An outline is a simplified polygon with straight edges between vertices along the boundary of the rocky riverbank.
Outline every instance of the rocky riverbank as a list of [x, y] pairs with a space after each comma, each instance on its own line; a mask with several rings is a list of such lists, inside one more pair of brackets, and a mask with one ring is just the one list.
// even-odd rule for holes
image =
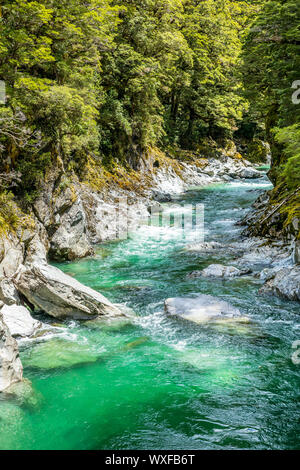
[[275, 250], [276, 255], [273, 259], [271, 267], [267, 272], [263, 272], [261, 276], [265, 277], [266, 282], [265, 286], [261, 289], [261, 293], [275, 295], [285, 299], [299, 301], [300, 297], [300, 213], [300, 194], [299, 189], [295, 191], [287, 191], [286, 188], [279, 185], [272, 190], [264, 192], [257, 200], [248, 214], [239, 224], [244, 227], [243, 236], [252, 239], [259, 237], [263, 237], [263, 246], [270, 251]]
[[249, 276], [259, 279], [265, 283], [259, 291], [261, 295], [274, 295], [286, 300], [295, 301], [300, 301], [300, 268], [299, 264], [295, 263], [295, 244], [288, 241], [280, 240], [270, 240], [266, 238], [253, 237], [251, 238], [245, 238], [237, 243], [226, 245], [219, 243], [213, 242], [188, 246], [187, 250], [201, 256], [206, 256], [224, 252], [232, 255], [232, 265], [213, 264], [201, 271], [194, 271], [189, 274], [188, 278], [193, 279], [199, 277], [215, 279], [231, 279], [236, 277]]

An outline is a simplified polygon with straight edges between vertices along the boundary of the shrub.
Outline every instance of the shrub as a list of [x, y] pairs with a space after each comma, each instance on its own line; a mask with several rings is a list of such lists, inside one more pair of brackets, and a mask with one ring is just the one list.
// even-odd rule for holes
[[4, 192], [0, 192], [0, 233], [10, 228], [14, 230], [18, 227], [19, 221], [19, 216], [17, 207], [13, 199], [13, 193], [6, 191], [2, 191]]

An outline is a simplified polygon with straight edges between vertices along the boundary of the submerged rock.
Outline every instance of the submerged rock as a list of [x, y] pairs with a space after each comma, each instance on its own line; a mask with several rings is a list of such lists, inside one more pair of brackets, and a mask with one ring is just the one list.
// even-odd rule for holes
[[7, 237], [0, 237], [0, 279], [8, 278], [14, 275], [17, 270], [19, 266], [23, 261], [23, 254], [24, 248], [20, 242], [16, 235], [9, 234]]
[[260, 290], [260, 294], [271, 294], [275, 295], [284, 299], [295, 301], [300, 301], [300, 266], [297, 265], [291, 268], [287, 267], [282, 269], [278, 271], [276, 275], [265, 284]]
[[32, 305], [53, 317], [62, 319], [69, 318], [84, 320], [95, 318], [100, 315], [115, 316], [122, 315], [121, 311], [100, 293], [90, 288], [85, 286], [73, 278], [65, 274], [58, 269], [45, 263], [40, 263], [36, 262], [28, 266], [22, 266], [15, 279], [15, 283], [17, 287]]
[[15, 383], [5, 390], [4, 395], [5, 399], [10, 400], [16, 403], [20, 406], [26, 407], [32, 410], [39, 408], [42, 402], [43, 398], [41, 394], [36, 391], [33, 387], [31, 382], [27, 379], [24, 379], [20, 382]]
[[213, 264], [201, 271], [195, 271], [188, 275], [189, 278], [205, 277], [218, 278], [229, 278], [238, 277], [247, 274], [252, 271], [248, 270], [240, 270], [237, 268], [233, 266], [226, 266], [219, 264]]
[[103, 316], [102, 317], [98, 317], [95, 319], [84, 322], [84, 325], [92, 329], [96, 329], [108, 331], [111, 330], [118, 330], [127, 326], [132, 325], [132, 320], [128, 317], [119, 317], [107, 318]]
[[0, 392], [2, 392], [15, 383], [22, 381], [23, 370], [21, 362], [19, 357], [19, 353], [18, 346], [16, 341], [11, 335], [8, 328], [4, 322], [1, 313], [0, 316]]
[[93, 350], [90, 346], [59, 338], [54, 338], [45, 342], [35, 345], [25, 357], [23, 361], [25, 366], [37, 369], [45, 369], [70, 368], [82, 364], [86, 364], [95, 362], [100, 358], [100, 353]]
[[79, 340], [72, 340], [64, 338], [53, 338], [38, 344], [34, 344], [32, 348], [26, 350], [23, 358], [24, 366], [29, 367], [34, 369], [47, 370], [76, 367], [94, 363], [100, 360], [103, 361], [108, 360], [116, 355], [126, 353], [144, 344], [149, 341], [149, 337], [142, 337], [136, 338], [124, 344], [123, 340], [101, 331], [94, 339], [90, 339], [89, 343], [83, 343]]
[[218, 321], [224, 321], [249, 322], [248, 318], [242, 316], [239, 310], [228, 303], [209, 295], [199, 294], [192, 297], [180, 297], [167, 299], [165, 302], [165, 310], [168, 315], [176, 316], [199, 324]]
[[42, 324], [38, 321], [33, 319], [26, 307], [15, 305], [10, 306], [6, 305], [2, 308], [1, 312], [4, 321], [13, 337], [29, 337], [33, 335]]

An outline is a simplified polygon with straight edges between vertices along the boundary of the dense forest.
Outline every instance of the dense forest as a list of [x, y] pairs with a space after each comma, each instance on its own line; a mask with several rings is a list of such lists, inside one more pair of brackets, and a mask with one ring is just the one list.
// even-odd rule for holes
[[30, 205], [38, 193], [39, 184], [49, 167], [59, 161], [66, 173], [74, 172], [80, 177], [90, 158], [98, 165], [112, 168], [116, 162], [127, 168], [139, 169], [140, 161], [149, 149], [156, 147], [173, 155], [180, 149], [205, 154], [215, 141], [224, 146], [229, 139], [246, 143], [250, 159], [250, 149], [260, 160], [261, 140], [269, 141], [272, 149], [273, 162], [271, 181], [284, 193], [298, 189], [300, 176], [299, 118], [300, 106], [293, 103], [292, 94], [296, 95], [300, 69], [300, 32], [299, 28], [300, 6], [296, 0], [283, 1], [179, 0], [93, 0], [82, 2], [78, 0], [2, 0], [0, 14], [0, 78], [6, 86], [6, 102], [0, 105], [0, 179], [2, 204], [8, 204], [14, 194]]

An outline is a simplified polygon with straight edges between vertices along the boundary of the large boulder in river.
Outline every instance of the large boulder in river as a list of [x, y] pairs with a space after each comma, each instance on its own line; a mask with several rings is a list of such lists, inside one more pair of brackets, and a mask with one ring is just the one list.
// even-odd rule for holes
[[245, 322], [249, 322], [248, 318], [242, 316], [238, 308], [234, 307], [227, 302], [212, 296], [203, 294], [199, 294], [192, 297], [180, 297], [167, 299], [165, 302], [165, 310], [168, 315], [175, 316], [200, 324], [218, 321], [222, 321], [226, 322], [230, 321]]
[[240, 270], [237, 268], [233, 266], [226, 266], [219, 264], [213, 264], [201, 271], [195, 271], [188, 275], [189, 278], [195, 278], [199, 277], [210, 278], [225, 278], [223, 279], [238, 277], [248, 273], [250, 271], [248, 270]]
[[18, 346], [16, 341], [11, 335], [8, 328], [4, 322], [2, 317], [0, 313], [0, 393], [7, 389], [13, 384], [21, 381], [22, 379], [23, 370], [21, 362], [19, 356]]
[[269, 295], [267, 294], [275, 295], [279, 297], [284, 299], [296, 301], [300, 301], [300, 266], [297, 265], [292, 267], [286, 267], [279, 270], [273, 279], [270, 279], [261, 289], [259, 293]]
[[85, 286], [73, 278], [65, 274], [58, 269], [45, 263], [40, 263], [36, 262], [27, 266], [22, 266], [19, 271], [15, 279], [15, 284], [19, 290], [33, 306], [56, 318], [71, 318], [81, 320], [91, 319], [101, 315], [116, 316], [122, 315], [119, 309], [101, 294], [94, 290]]
[[41, 323], [33, 318], [32, 317], [29, 312], [24, 306], [14, 305], [5, 305], [1, 310], [2, 317], [10, 332], [13, 337], [28, 337], [32, 336], [41, 325]]
[[264, 177], [264, 173], [263, 173], [259, 171], [254, 168], [243, 168], [238, 174], [240, 178], [253, 179], [260, 178]]

